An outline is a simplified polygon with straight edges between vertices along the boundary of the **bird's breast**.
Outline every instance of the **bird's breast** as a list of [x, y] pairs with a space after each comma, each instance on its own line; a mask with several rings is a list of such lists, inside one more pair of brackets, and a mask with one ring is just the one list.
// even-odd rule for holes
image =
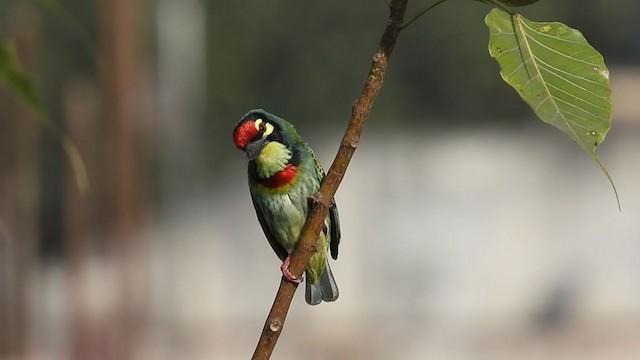
[[293, 183], [298, 173], [298, 167], [290, 163], [285, 166], [283, 170], [277, 172], [271, 176], [267, 178], [262, 179], [258, 179], [258, 183], [263, 186], [269, 189], [279, 189]]

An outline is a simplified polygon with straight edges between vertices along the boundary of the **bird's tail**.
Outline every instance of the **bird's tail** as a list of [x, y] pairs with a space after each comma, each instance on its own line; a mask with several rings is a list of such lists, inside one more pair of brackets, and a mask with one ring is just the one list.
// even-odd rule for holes
[[328, 261], [327, 262], [325, 268], [315, 284], [311, 284], [308, 275], [305, 284], [305, 299], [308, 304], [313, 305], [318, 305], [321, 301], [330, 302], [335, 301], [339, 295], [339, 291], [330, 267]]

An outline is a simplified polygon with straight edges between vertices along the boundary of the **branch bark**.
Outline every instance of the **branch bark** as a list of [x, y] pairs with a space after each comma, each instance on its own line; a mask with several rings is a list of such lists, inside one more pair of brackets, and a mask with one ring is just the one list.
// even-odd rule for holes
[[[321, 227], [328, 213], [331, 202], [344, 176], [349, 163], [358, 145], [364, 124], [369, 114], [375, 99], [381, 90], [386, 69], [402, 25], [407, 6], [408, 0], [394, 0], [389, 4], [390, 12], [385, 29], [376, 52], [373, 57], [370, 71], [361, 94], [352, 107], [351, 119], [343, 137], [337, 154], [321, 186], [318, 194], [312, 199], [309, 214], [300, 235], [299, 245], [292, 254], [289, 269], [294, 276], [301, 276], [310, 258], [316, 247]], [[297, 285], [287, 281], [283, 278], [254, 353], [252, 359], [257, 360], [264, 360], [269, 359], [282, 330]]]

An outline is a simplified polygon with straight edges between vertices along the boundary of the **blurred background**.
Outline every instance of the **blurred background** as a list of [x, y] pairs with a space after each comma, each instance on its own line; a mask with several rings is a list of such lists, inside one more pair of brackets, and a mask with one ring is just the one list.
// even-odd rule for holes
[[[0, 40], [11, 40], [55, 123], [71, 137], [86, 163], [91, 188], [81, 196], [61, 146], [20, 104], [0, 89], [0, 359], [243, 359], [251, 356], [280, 280], [279, 262], [265, 240], [254, 213], [246, 186], [246, 157], [233, 146], [230, 134], [238, 119], [251, 108], [262, 107], [291, 121], [329, 167], [385, 24], [387, 11], [384, 1], [317, 2], [284, 0], [214, 1], [190, 0], [0, 0]], [[490, 8], [478, 2], [453, 0], [435, 9], [402, 34], [360, 145], [337, 196], [343, 232], [339, 261], [331, 264], [342, 294], [337, 302], [310, 308], [298, 292], [273, 358], [282, 359], [640, 359], [640, 53], [640, 2], [629, 0], [545, 0], [519, 11], [532, 20], [558, 20], [581, 30], [607, 60], [614, 94], [613, 129], [598, 151], [616, 182], [623, 210], [618, 212], [612, 189], [597, 165], [563, 134], [540, 122], [498, 74], [498, 66], [487, 53], [488, 32], [483, 20]], [[411, 0], [409, 15], [428, 2]]]

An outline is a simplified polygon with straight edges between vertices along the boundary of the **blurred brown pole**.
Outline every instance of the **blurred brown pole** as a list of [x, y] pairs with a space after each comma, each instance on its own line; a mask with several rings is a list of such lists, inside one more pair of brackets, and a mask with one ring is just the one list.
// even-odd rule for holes
[[[84, 275], [91, 246], [91, 239], [95, 238], [93, 219], [92, 203], [95, 198], [93, 190], [87, 194], [81, 194], [72, 168], [66, 163], [63, 188], [63, 206], [66, 267], [68, 283], [67, 290], [67, 307], [70, 320], [70, 342], [69, 356], [70, 360], [96, 359], [100, 351], [97, 339], [100, 335], [96, 334], [98, 326], [91, 323], [91, 318], [87, 312], [87, 279]], [[91, 151], [93, 138], [91, 130], [96, 118], [96, 91], [93, 85], [73, 78], [64, 86], [63, 103], [64, 128], [66, 134], [75, 145], [82, 157], [89, 172], [89, 178], [91, 182], [91, 170], [95, 160]]]
[[0, 94], [0, 106], [4, 115], [9, 114], [4, 122], [0, 120], [0, 273], [0, 358], [21, 358], [25, 355], [29, 332], [27, 327], [29, 299], [28, 295], [30, 274], [35, 268], [35, 257], [38, 229], [37, 197], [38, 193], [37, 164], [37, 155], [39, 132], [37, 125], [24, 108], [15, 103], [9, 103], [7, 98]]
[[137, 239], [135, 232], [140, 220], [140, 188], [138, 172], [139, 160], [134, 107], [134, 90], [136, 86], [137, 50], [136, 46], [138, 41], [137, 20], [139, 1], [123, 0], [102, 0], [101, 5], [101, 53], [103, 57], [102, 72], [104, 83], [104, 101], [102, 106], [104, 110], [105, 140], [104, 162], [106, 169], [106, 200], [111, 211], [112, 218], [107, 220], [107, 224], [114, 227], [108, 237], [113, 240], [112, 248], [118, 270], [118, 284], [116, 288], [119, 293], [120, 302], [112, 329], [114, 343], [110, 348], [113, 352], [108, 357], [113, 359], [124, 360], [132, 358], [138, 330], [138, 324], [134, 307], [135, 279], [134, 252], [136, 248], [134, 243]]
[[135, 144], [134, 107], [134, 98], [136, 59], [136, 44], [135, 9], [136, 1], [124, 0], [103, 0], [103, 18], [102, 53], [104, 57], [105, 109], [106, 123], [109, 133], [108, 153], [113, 156], [107, 160], [114, 171], [112, 176], [114, 196], [114, 214], [116, 237], [123, 241], [131, 235], [139, 217], [138, 210], [138, 195], [136, 171], [137, 155]]
[[[28, 323], [29, 285], [30, 274], [35, 268], [35, 256], [38, 233], [38, 196], [39, 192], [38, 169], [38, 161], [39, 127], [26, 108], [4, 93], [0, 93], [0, 113], [2, 117], [0, 124], [0, 358], [27, 359], [29, 335]], [[12, 13], [11, 36], [15, 43], [19, 59], [26, 70], [32, 69], [36, 58], [35, 50], [38, 44], [39, 18], [30, 6], [19, 6]]]

